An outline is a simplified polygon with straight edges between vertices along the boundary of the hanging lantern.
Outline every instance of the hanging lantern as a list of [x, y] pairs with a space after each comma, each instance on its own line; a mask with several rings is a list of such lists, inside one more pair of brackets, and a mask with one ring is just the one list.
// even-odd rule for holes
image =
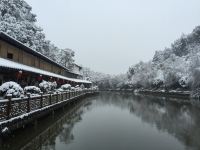
[[38, 81], [41, 81], [42, 79], [42, 75], [39, 75], [37, 78]]
[[57, 78], [57, 82], [59, 85], [61, 80], [59, 78], [58, 80]]
[[62, 82], [63, 85], [65, 82], [65, 80], [63, 78], [61, 82]]
[[17, 79], [20, 79], [22, 76], [22, 71], [20, 71], [22, 70], [18, 71], [16, 77], [17, 75]]

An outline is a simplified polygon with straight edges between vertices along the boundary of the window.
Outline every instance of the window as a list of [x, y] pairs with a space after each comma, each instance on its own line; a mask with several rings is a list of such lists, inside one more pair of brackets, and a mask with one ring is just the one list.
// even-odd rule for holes
[[11, 53], [7, 53], [7, 58], [9, 59], [13, 59], [13, 54]]

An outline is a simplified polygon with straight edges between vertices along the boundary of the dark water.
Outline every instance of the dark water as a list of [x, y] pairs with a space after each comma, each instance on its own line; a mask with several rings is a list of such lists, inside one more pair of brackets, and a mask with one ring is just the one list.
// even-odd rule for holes
[[54, 117], [50, 116], [38, 121], [38, 125], [27, 127], [21, 131], [18, 131], [13, 137], [8, 140], [3, 140], [1, 149], [26, 149], [31, 150], [31, 149], [54, 150], [200, 150], [200, 108], [198, 103], [191, 103], [170, 99], [145, 96], [135, 96], [131, 94], [103, 93], [98, 96], [87, 98], [69, 109], [69, 107], [55, 114]]

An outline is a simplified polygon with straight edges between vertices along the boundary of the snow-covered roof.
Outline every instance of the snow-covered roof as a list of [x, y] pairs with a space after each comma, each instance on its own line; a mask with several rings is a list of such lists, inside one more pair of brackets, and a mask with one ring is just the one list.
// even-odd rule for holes
[[70, 78], [60, 75], [50, 72], [36, 68], [22, 64], [9, 60], [2, 58], [0, 58], [0, 67], [10, 68], [19, 70], [31, 72], [40, 74], [45, 75], [52, 77], [56, 77], [57, 78], [66, 80], [75, 82], [80, 83], [87, 83], [91, 84], [91, 82], [90, 81], [78, 79]]
[[43, 59], [53, 64], [55, 64], [55, 65], [60, 67], [68, 71], [69, 71], [67, 68], [57, 63], [51, 59], [46, 56], [27, 46], [19, 41], [15, 39], [9, 35], [5, 33], [0, 31], [0, 39], [1, 39], [19, 48], [20, 48], [25, 51], [32, 54], [33, 55], [34, 55]]
[[76, 66], [81, 69], [82, 69], [82, 66], [75, 63], [74, 62], [74, 66]]

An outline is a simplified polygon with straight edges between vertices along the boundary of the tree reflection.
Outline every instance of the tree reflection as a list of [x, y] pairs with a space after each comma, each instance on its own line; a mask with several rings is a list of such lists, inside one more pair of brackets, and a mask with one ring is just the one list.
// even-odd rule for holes
[[178, 100], [179, 99], [161, 98], [150, 96], [142, 96], [140, 95], [136, 96], [132, 94], [128, 94], [124, 93], [118, 94], [109, 93], [105, 94], [105, 93], [100, 96], [104, 103], [108, 104], [112, 103], [114, 105], [123, 109], [129, 109], [131, 113], [142, 119], [142, 121], [152, 125], [162, 132], [167, 132], [177, 138], [181, 142], [188, 148], [200, 149], [200, 141], [199, 143], [200, 135], [200, 130], [199, 126], [200, 120], [200, 113], [199, 104], [195, 103], [195, 105], [192, 104], [194, 103]]
[[[34, 133], [33, 128], [28, 129], [24, 132], [20, 131], [20, 133], [14, 136], [16, 136], [16, 137], [8, 139], [1, 144], [0, 147], [1, 150], [13, 150], [17, 149], [30, 150], [55, 150], [56, 148], [56, 138], [59, 138], [60, 141], [66, 144], [67, 144], [73, 141], [75, 137], [74, 136], [72, 131], [76, 123], [82, 120], [81, 115], [90, 107], [91, 103], [86, 100], [83, 100], [79, 102], [66, 108], [64, 112], [60, 112], [56, 113], [54, 117], [48, 116], [50, 117], [43, 119], [45, 120], [41, 120], [40, 125], [38, 125], [36, 130]], [[19, 146], [22, 145], [24, 146]]]

